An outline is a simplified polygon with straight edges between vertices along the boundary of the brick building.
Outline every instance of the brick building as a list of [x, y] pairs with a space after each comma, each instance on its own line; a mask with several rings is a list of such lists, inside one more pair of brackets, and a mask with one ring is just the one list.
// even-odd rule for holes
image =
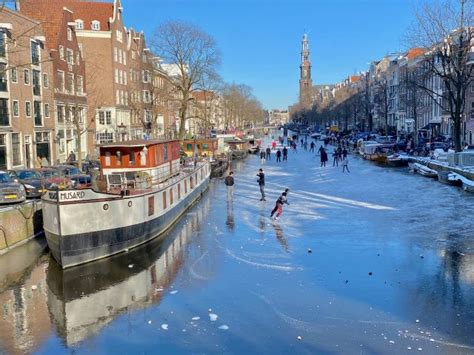
[[43, 164], [49, 163], [55, 159], [55, 127], [53, 111], [53, 93], [51, 80], [53, 71], [51, 59], [45, 45], [45, 37], [40, 23], [13, 11], [4, 8], [0, 13], [0, 169], [6, 169], [26, 167], [34, 167], [37, 157], [44, 158]]
[[55, 148], [57, 152], [57, 161], [64, 162], [71, 151], [83, 158], [94, 151], [91, 145], [91, 119], [87, 120], [87, 110], [85, 62], [80, 49], [77, 38], [73, 12], [58, 1], [53, 3], [39, 0], [22, 0], [19, 7], [20, 12], [39, 21], [44, 29], [46, 40], [46, 45], [52, 61], [54, 77], [51, 82], [54, 87], [54, 116], [56, 128], [55, 143]]

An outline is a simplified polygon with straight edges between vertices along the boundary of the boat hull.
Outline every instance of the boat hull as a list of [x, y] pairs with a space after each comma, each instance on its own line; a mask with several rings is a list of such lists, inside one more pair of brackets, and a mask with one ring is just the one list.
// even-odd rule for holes
[[[207, 174], [203, 175], [203, 179], [179, 199], [168, 201], [168, 208], [158, 210], [164, 201], [159, 199], [170, 194], [170, 189], [177, 189], [176, 184], [159, 190], [155, 190], [145, 194], [134, 196], [105, 198], [100, 194], [98, 199], [57, 203], [53, 201], [44, 201], [45, 217], [45, 233], [49, 247], [54, 258], [64, 269], [107, 257], [134, 248], [160, 236], [179, 220], [180, 216], [202, 195], [209, 186], [210, 176], [210, 169], [206, 168]], [[153, 206], [150, 210], [150, 199], [153, 200]], [[180, 185], [185, 180], [179, 180]]]

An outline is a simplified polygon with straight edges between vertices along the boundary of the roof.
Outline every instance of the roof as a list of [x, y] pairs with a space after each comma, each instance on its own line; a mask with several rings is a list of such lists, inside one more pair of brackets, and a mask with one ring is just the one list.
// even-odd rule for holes
[[191, 93], [192, 97], [198, 101], [206, 101], [214, 99], [216, 95], [213, 92], [209, 91], [196, 91]]
[[152, 145], [168, 143], [177, 142], [177, 140], [165, 140], [167, 139], [159, 140], [145, 140], [141, 139], [143, 140], [133, 140], [121, 142], [117, 142], [101, 144], [99, 147], [102, 148], [109, 148], [114, 147], [118, 148], [123, 147], [123, 148], [130, 147], [137, 147], [152, 146]]
[[361, 78], [361, 76], [359, 75], [353, 75], [349, 77], [349, 81], [352, 83], [354, 83], [358, 82]]
[[56, 48], [59, 36], [63, 28], [63, 13], [66, 9], [71, 11], [73, 21], [80, 19], [84, 21], [84, 30], [91, 30], [92, 21], [96, 20], [100, 22], [102, 31], [110, 31], [110, 26], [109, 19], [113, 17], [114, 7], [114, 3], [104, 2], [96, 2], [76, 0], [21, 0], [20, 12], [25, 15], [37, 20], [41, 22], [50, 48]]
[[80, 20], [84, 21], [84, 30], [92, 30], [91, 23], [92, 25], [92, 21], [99, 21], [101, 26], [101, 31], [110, 31], [110, 24], [109, 20], [113, 18], [114, 12], [114, 4], [107, 2], [99, 2], [71, 0], [57, 0], [58, 2], [62, 2], [63, 5], [73, 12], [73, 16], [74, 20], [80, 19]]
[[406, 57], [409, 59], [413, 59], [419, 56], [424, 54], [425, 52], [425, 50], [421, 48], [412, 48], [407, 52]]

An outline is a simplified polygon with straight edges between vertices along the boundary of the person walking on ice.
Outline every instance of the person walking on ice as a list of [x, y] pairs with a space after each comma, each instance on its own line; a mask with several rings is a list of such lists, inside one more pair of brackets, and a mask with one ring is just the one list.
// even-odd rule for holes
[[261, 194], [261, 198], [260, 201], [266, 201], [265, 198], [265, 193], [264, 189], [265, 183], [265, 176], [262, 168], [260, 168], [258, 174], [257, 173], [258, 178], [257, 182], [258, 182]]
[[281, 162], [281, 154], [282, 154], [280, 149], [278, 149], [276, 153], [276, 162]]
[[350, 172], [348, 166], [348, 157], [346, 157], [348, 156], [344, 157], [342, 162], [343, 168], [343, 173], [344, 173], [346, 169], [349, 174]]

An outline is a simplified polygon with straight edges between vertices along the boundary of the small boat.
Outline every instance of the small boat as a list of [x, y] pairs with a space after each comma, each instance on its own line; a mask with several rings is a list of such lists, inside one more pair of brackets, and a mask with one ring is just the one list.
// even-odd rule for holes
[[462, 186], [463, 190], [467, 191], [468, 192], [474, 193], [474, 181], [463, 177], [462, 182]]
[[461, 187], [463, 183], [463, 178], [461, 175], [448, 171], [438, 171], [438, 180], [443, 183], [449, 185]]
[[383, 144], [370, 144], [364, 146], [364, 151], [363, 158], [367, 160], [373, 161], [381, 163], [385, 163], [389, 154], [390, 156], [393, 150], [393, 145]]
[[408, 165], [408, 161], [405, 157], [398, 153], [397, 153], [387, 156], [386, 162], [388, 166], [397, 167], [409, 166]]
[[435, 178], [439, 177], [438, 176], [438, 172], [428, 167], [418, 163], [414, 163], [409, 165], [410, 167], [414, 172], [426, 177]]

